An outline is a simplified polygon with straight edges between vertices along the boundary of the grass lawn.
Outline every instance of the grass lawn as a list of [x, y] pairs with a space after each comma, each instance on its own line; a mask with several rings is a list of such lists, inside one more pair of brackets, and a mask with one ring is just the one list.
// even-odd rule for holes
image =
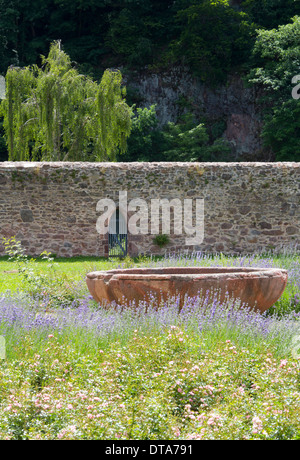
[[[109, 259], [102, 257], [89, 257], [55, 258], [55, 272], [59, 275], [66, 277], [74, 281], [84, 280], [87, 272], [99, 270], [108, 270], [118, 266], [124, 267], [137, 266], [151, 266], [166, 265], [181, 266], [194, 264], [199, 266], [199, 259], [180, 255], [165, 258], [161, 257], [143, 258]], [[221, 254], [217, 254], [214, 256], [201, 256], [200, 262], [202, 266], [219, 265], [235, 265], [240, 266], [241, 261], [253, 263], [253, 261], [262, 261], [263, 266], [270, 265], [288, 269], [296, 264], [300, 264], [300, 254], [276, 255], [261, 255], [246, 257], [228, 257]], [[8, 256], [0, 257], [0, 293], [10, 289], [13, 293], [21, 288], [17, 262], [9, 260]], [[40, 258], [36, 258], [35, 261], [37, 271], [46, 275], [49, 271], [48, 262]]]
[[[91, 271], [110, 269], [115, 263], [104, 258], [90, 257], [75, 257], [70, 259], [62, 258], [55, 258], [55, 270], [58, 276], [61, 275], [73, 280], [74, 281], [79, 281], [85, 279], [85, 274]], [[18, 271], [18, 262], [10, 261], [6, 255], [5, 257], [0, 257], [0, 293], [10, 289], [13, 292], [22, 289], [22, 283]], [[48, 262], [45, 260], [37, 258], [36, 261], [36, 270], [46, 275], [48, 272]]]

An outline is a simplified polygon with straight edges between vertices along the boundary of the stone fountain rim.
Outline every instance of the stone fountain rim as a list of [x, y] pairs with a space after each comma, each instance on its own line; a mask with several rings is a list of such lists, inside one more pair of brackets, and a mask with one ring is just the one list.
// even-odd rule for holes
[[[87, 273], [86, 278], [92, 280], [98, 280], [123, 279], [142, 280], [151, 279], [156, 280], [183, 279], [191, 279], [195, 280], [204, 278], [208, 279], [223, 278], [241, 278], [246, 279], [248, 278], [267, 277], [285, 274], [289, 274], [286, 269], [276, 268], [246, 267], [164, 267], [146, 268], [142, 268], [132, 268], [104, 270]], [[176, 270], [183, 270], [187, 273], [176, 273]], [[166, 271], [162, 273], [162, 269], [166, 269]], [[168, 269], [172, 272], [167, 273]], [[204, 270], [208, 270], [206, 274]]]

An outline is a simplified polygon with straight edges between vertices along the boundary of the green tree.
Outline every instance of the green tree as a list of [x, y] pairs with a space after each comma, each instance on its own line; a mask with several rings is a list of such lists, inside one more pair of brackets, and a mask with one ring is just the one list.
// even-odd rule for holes
[[292, 99], [274, 107], [272, 115], [268, 115], [266, 118], [263, 133], [263, 138], [266, 146], [270, 148], [274, 152], [277, 161], [300, 161], [300, 101]]
[[128, 149], [124, 156], [118, 159], [125, 161], [227, 161], [232, 160], [231, 149], [228, 143], [219, 136], [211, 140], [203, 123], [197, 123], [191, 113], [182, 114], [177, 124], [171, 122], [167, 123], [163, 128], [159, 127], [154, 104], [149, 108], [137, 108], [133, 116], [132, 127], [132, 132], [128, 141]]
[[295, 16], [290, 24], [281, 25], [276, 29], [268, 30], [260, 29], [253, 49], [253, 58], [255, 66], [249, 73], [249, 81], [263, 87], [273, 101], [275, 96], [275, 98], [282, 101], [289, 97], [291, 92], [291, 78], [300, 72], [300, 17]]
[[129, 67], [137, 67], [142, 65], [151, 64], [156, 60], [173, 37], [175, 32], [175, 26], [174, 15], [175, 9], [173, 0], [122, 0], [118, 2], [113, 2], [114, 6], [111, 12], [108, 16], [109, 20], [109, 27], [106, 36], [106, 47], [125, 62]]
[[260, 27], [269, 29], [276, 28], [280, 25], [283, 25], [289, 22], [292, 17], [300, 14], [300, 4], [299, 0], [245, 0], [242, 4], [242, 9], [247, 13], [248, 13], [252, 21]]
[[165, 126], [163, 133], [167, 147], [163, 154], [166, 161], [201, 161], [205, 162], [210, 161], [230, 161], [231, 149], [228, 143], [221, 138], [216, 139], [213, 143], [211, 143], [205, 126], [203, 123], [197, 124], [189, 112], [181, 117], [183, 118], [177, 124], [170, 122]]
[[255, 30], [253, 25], [248, 20], [248, 16], [243, 12], [237, 11], [230, 6], [229, 0], [194, 0], [187, 2], [183, 2], [183, 7], [177, 11], [177, 18], [179, 38], [173, 41], [172, 48], [175, 56], [190, 66], [193, 72], [197, 75], [204, 81], [214, 84], [226, 81], [227, 75], [230, 70], [247, 62], [250, 51], [255, 39]]
[[16, 0], [0, 0], [0, 73], [4, 73], [9, 65], [17, 63], [18, 56], [17, 51], [17, 44], [18, 28], [17, 24], [18, 18], [18, 11], [16, 5]]
[[42, 69], [35, 65], [23, 68], [10, 67], [6, 75], [6, 96], [1, 105], [1, 111], [4, 118], [4, 126], [10, 160], [39, 160], [74, 161], [78, 160], [103, 161], [114, 161], [119, 150], [122, 154], [126, 149], [126, 142], [131, 130], [131, 110], [124, 100], [125, 90], [121, 87], [122, 77], [119, 71], [106, 70], [99, 85], [91, 79], [80, 74], [72, 67], [70, 57], [60, 48], [60, 42], [55, 42], [51, 45], [48, 57], [42, 57]]
[[169, 148], [164, 153], [165, 157], [170, 161], [198, 161], [199, 157], [201, 157], [206, 149], [209, 139], [205, 126], [202, 123], [195, 126], [190, 127], [188, 123], [180, 123], [176, 124], [170, 121], [165, 128], [164, 133]]
[[6, 145], [4, 137], [3, 120], [4, 119], [0, 118], [0, 162], [3, 161], [7, 160], [8, 156], [7, 148]]
[[128, 140], [126, 153], [118, 158], [119, 161], [163, 161], [164, 157], [164, 151], [168, 146], [162, 130], [159, 126], [159, 122], [157, 117], [155, 105], [143, 108], [133, 106], [132, 125], [132, 130]]
[[300, 112], [299, 105], [299, 100], [292, 99], [292, 81], [293, 77], [300, 74], [300, 17], [293, 17], [292, 23], [281, 25], [276, 29], [268, 30], [259, 30], [253, 53], [253, 58], [256, 65], [251, 71], [248, 76], [250, 83], [254, 84], [263, 89], [263, 98], [265, 109], [265, 122], [262, 134], [264, 139], [265, 147], [271, 150], [275, 156], [275, 160], [283, 160], [300, 161], [299, 137], [299, 116]]

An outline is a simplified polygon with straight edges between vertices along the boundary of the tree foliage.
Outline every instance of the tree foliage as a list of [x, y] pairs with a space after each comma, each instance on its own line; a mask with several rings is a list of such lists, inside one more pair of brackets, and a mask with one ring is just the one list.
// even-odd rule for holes
[[[3, 142], [3, 122], [5, 127], [6, 141], [11, 150], [10, 157], [79, 159], [128, 158], [158, 161], [168, 158], [183, 158], [179, 147], [204, 133], [200, 119], [190, 127], [180, 122], [162, 129], [155, 120], [156, 116], [152, 109], [135, 110], [135, 115], [130, 116], [121, 89], [121, 76], [116, 72], [103, 71], [108, 68], [121, 68], [130, 76], [130, 71], [146, 67], [159, 73], [160, 69], [179, 64], [186, 66], [207, 85], [225, 84], [229, 73], [245, 74], [251, 69], [249, 80], [264, 90], [267, 111], [264, 135], [267, 148], [276, 152], [276, 158], [295, 158], [293, 146], [297, 132], [288, 128], [282, 117], [289, 110], [297, 114], [297, 107], [291, 100], [291, 77], [299, 73], [299, 33], [298, 18], [291, 22], [291, 18], [300, 15], [300, 0], [117, 0], [0, 0], [0, 73], [7, 76], [9, 89], [8, 94], [13, 97], [14, 113], [0, 119], [0, 159], [7, 158]], [[47, 55], [50, 44], [61, 39], [68, 57], [64, 74], [60, 76], [54, 72], [54, 64], [40, 55]], [[223, 141], [212, 135], [211, 127], [204, 125], [209, 135], [210, 153], [202, 154], [198, 158], [222, 158]], [[119, 133], [129, 128], [130, 119], [133, 126], [126, 156], [119, 156], [119, 149], [124, 150], [127, 136]], [[108, 124], [111, 115], [116, 124], [108, 129], [104, 122], [104, 115]], [[277, 139], [277, 134], [286, 138], [288, 149]], [[75, 110], [67, 110], [67, 101], [72, 99]], [[22, 92], [10, 79], [25, 86]], [[17, 133], [23, 136], [24, 143], [16, 138]], [[100, 94], [101, 78], [103, 92], [106, 96]], [[116, 109], [115, 114], [105, 103]], [[116, 94], [106, 91], [109, 86]], [[113, 138], [119, 146], [111, 144]], [[99, 113], [99, 103], [104, 109]], [[47, 107], [42, 109], [42, 100]], [[51, 103], [56, 111], [51, 112]]]
[[118, 64], [122, 63], [129, 67], [153, 64], [157, 64], [165, 53], [170, 58], [182, 59], [205, 79], [208, 72], [210, 78], [215, 74], [215, 79], [222, 78], [231, 66], [243, 64], [248, 58], [255, 33], [253, 24], [258, 28], [273, 28], [288, 22], [293, 15], [300, 14], [300, 0], [243, 0], [239, 9], [232, 8], [230, 0], [121, 0], [117, 1], [111, 0], [0, 0], [0, 63], [0, 72], [5, 72], [9, 65], [27, 66], [33, 63], [40, 64], [40, 54], [46, 54], [50, 43], [57, 39], [61, 39], [68, 54], [92, 73], [98, 74], [103, 67], [103, 63]]
[[115, 7], [110, 16], [109, 27], [106, 36], [106, 46], [123, 59], [129, 67], [134, 67], [149, 64], [153, 64], [158, 57], [163, 48], [167, 45], [174, 36], [175, 32], [175, 20], [176, 2], [169, 0], [160, 1], [156, 0], [143, 0], [137, 1], [123, 0]]
[[242, 5], [243, 10], [247, 13], [253, 22], [257, 24], [261, 28], [272, 29], [284, 24], [288, 23], [293, 16], [300, 14], [300, 4], [299, 0], [245, 0]]
[[246, 14], [240, 11], [239, 12], [230, 7], [229, 0], [194, 0], [187, 2], [187, 7], [179, 10], [176, 17], [179, 27], [180, 34], [178, 39], [172, 43], [172, 48], [175, 54], [178, 58], [182, 58], [201, 79], [207, 82], [215, 83], [224, 82], [230, 69], [246, 62], [251, 48], [251, 44], [254, 40], [255, 32], [253, 25], [249, 22]]
[[23, 68], [10, 67], [6, 75], [6, 96], [1, 105], [10, 160], [41, 160], [72, 161], [85, 160], [96, 161], [115, 160], [117, 151], [124, 152], [126, 148], [126, 141], [131, 131], [131, 110], [124, 100], [124, 91], [121, 86], [122, 77], [119, 71], [105, 71], [99, 85], [90, 78], [80, 74], [72, 67], [70, 57], [61, 49], [59, 41], [51, 45], [48, 57], [42, 57], [42, 69], [35, 65]]
[[260, 29], [253, 49], [254, 63], [256, 64], [249, 74], [249, 81], [255, 84], [260, 85], [274, 98], [279, 99], [285, 98], [290, 95], [291, 89], [291, 80], [293, 76], [299, 73], [300, 69], [300, 17], [295, 16], [290, 24], [281, 25], [276, 29], [268, 30]]
[[7, 151], [4, 136], [3, 122], [0, 118], [0, 162], [5, 161], [7, 158]]
[[15, 4], [15, 0], [0, 0], [0, 73], [5, 71], [9, 65], [13, 63], [17, 63], [17, 45], [18, 28], [17, 24], [18, 12]]
[[161, 161], [163, 157], [163, 151], [165, 150], [166, 146], [162, 131], [159, 127], [155, 105], [153, 105], [148, 108], [146, 107], [142, 108], [133, 106], [132, 121], [132, 130], [127, 144], [128, 148], [126, 153], [118, 158], [121, 161]]
[[132, 132], [128, 141], [128, 150], [123, 157], [123, 161], [207, 161], [230, 161], [231, 155], [231, 149], [228, 143], [219, 136], [211, 140], [204, 123], [197, 123], [192, 114], [188, 112], [182, 115], [178, 123], [169, 122], [163, 128], [159, 128], [155, 107], [153, 104], [150, 108], [137, 108], [133, 116], [132, 125]]
[[265, 126], [264, 124], [263, 135], [265, 146], [274, 152], [276, 160], [300, 160], [299, 135], [299, 114], [300, 116], [299, 100], [292, 99], [292, 81], [293, 77], [300, 74], [300, 17], [294, 17], [291, 23], [279, 26], [277, 29], [267, 30], [259, 30], [257, 39], [253, 50], [254, 60], [257, 66], [249, 73], [249, 81], [254, 84], [261, 86], [264, 90], [266, 105]]
[[275, 153], [277, 161], [300, 161], [300, 101], [298, 100], [291, 99], [281, 104], [274, 107], [272, 115], [266, 117], [263, 133], [264, 142], [266, 146], [271, 148]]
[[104, 62], [114, 65], [123, 64], [132, 68], [164, 62], [168, 62], [172, 59], [183, 59], [196, 72], [203, 72], [203, 78], [206, 79], [206, 66], [216, 73], [215, 79], [223, 79], [228, 68], [235, 60], [237, 64], [242, 63], [247, 57], [253, 31], [244, 12], [232, 9], [227, 0], [121, 0], [117, 2], [110, 0], [33, 0], [0, 0], [0, 37], [5, 43], [5, 60], [0, 63], [0, 72], [5, 71], [8, 65], [15, 64], [17, 59], [20, 66], [25, 66], [34, 63], [39, 64], [40, 54], [45, 54], [50, 43], [54, 40], [61, 39], [68, 54], [92, 73], [97, 74]]
[[186, 113], [182, 118], [180, 122], [176, 124], [171, 122], [167, 124], [163, 132], [167, 148], [164, 153], [165, 161], [229, 161], [231, 153], [231, 149], [228, 143], [220, 137], [213, 142], [209, 144], [209, 137], [205, 123], [195, 123], [195, 121], [190, 113]]

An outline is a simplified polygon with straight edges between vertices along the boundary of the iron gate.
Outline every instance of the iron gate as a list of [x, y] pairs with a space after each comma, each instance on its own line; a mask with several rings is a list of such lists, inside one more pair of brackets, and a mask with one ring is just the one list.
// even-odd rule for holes
[[108, 257], [125, 257], [127, 254], [127, 245], [128, 241], [127, 232], [127, 226], [124, 218], [121, 212], [120, 214], [118, 207], [112, 216], [109, 224], [108, 241], [108, 246], [109, 250]]

